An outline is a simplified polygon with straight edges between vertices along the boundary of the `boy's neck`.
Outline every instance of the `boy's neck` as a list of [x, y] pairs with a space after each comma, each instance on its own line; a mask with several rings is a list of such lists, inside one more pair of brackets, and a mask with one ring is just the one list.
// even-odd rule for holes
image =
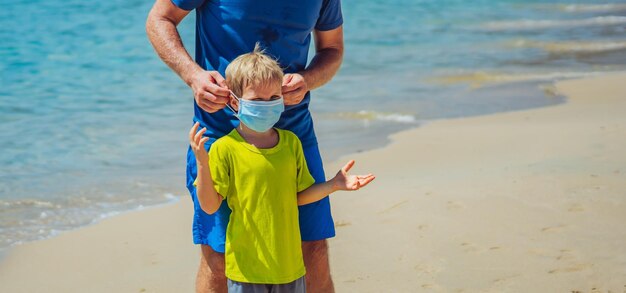
[[258, 148], [270, 148], [274, 146], [278, 143], [278, 134], [276, 130], [272, 128], [264, 132], [257, 132], [247, 127], [244, 123], [240, 123], [236, 129], [238, 132], [246, 142], [253, 145]]

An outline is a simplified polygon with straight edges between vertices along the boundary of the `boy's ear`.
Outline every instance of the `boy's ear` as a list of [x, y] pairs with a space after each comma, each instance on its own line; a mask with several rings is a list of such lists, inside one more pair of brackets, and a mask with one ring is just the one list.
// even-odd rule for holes
[[229, 102], [230, 106], [236, 111], [238, 112], [238, 104], [239, 104], [237, 100], [238, 99], [236, 99], [231, 96]]

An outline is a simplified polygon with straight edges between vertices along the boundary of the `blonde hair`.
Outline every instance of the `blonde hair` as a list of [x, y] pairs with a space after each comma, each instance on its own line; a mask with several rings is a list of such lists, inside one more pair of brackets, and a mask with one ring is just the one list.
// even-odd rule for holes
[[256, 87], [263, 86], [272, 86], [276, 84], [279, 86], [282, 84], [283, 72], [277, 61], [265, 53], [265, 50], [261, 49], [260, 44], [256, 43], [253, 51], [239, 56], [228, 65], [225, 72], [227, 84], [230, 90], [240, 98], [243, 94], [244, 87], [252, 86]]

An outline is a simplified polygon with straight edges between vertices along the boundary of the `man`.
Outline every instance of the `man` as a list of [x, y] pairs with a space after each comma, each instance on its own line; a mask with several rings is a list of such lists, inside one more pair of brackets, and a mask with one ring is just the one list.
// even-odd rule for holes
[[[343, 55], [343, 20], [339, 0], [321, 0], [299, 1], [277, 0], [268, 1], [250, 0], [156, 0], [147, 20], [147, 34], [160, 58], [188, 84], [194, 93], [194, 121], [207, 128], [205, 135], [210, 137], [206, 149], [218, 138], [230, 132], [238, 123], [231, 110], [224, 108], [229, 99], [229, 91], [223, 78], [226, 65], [238, 55], [252, 51], [256, 42], [260, 42], [266, 52], [278, 60], [286, 72], [281, 90], [287, 107], [276, 127], [293, 131], [301, 139], [309, 170], [317, 182], [326, 180], [308, 106], [310, 99], [309, 91], [324, 85], [334, 76], [340, 66]], [[194, 243], [201, 245], [202, 256], [196, 282], [196, 291], [201, 292], [226, 292], [226, 279], [224, 275], [224, 245], [225, 231], [230, 212], [224, 202], [215, 215], [208, 215], [200, 209], [193, 184], [196, 174], [194, 155], [189, 149], [187, 159], [187, 185], [194, 201], [194, 216], [193, 225]], [[327, 239], [335, 235], [328, 197], [320, 201], [303, 206], [299, 210], [299, 217], [303, 252], [306, 269], [306, 285], [309, 292], [334, 292], [328, 260]], [[176, 27], [192, 9], [196, 9], [196, 51], [195, 62], [184, 48]], [[307, 67], [306, 63], [312, 34], [315, 41], [315, 56]]]

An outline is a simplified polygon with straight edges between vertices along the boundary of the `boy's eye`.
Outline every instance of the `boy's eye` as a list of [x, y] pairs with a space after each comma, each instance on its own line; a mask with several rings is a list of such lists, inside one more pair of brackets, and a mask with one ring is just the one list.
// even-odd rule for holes
[[[271, 101], [280, 99], [281, 97], [277, 95], [270, 97], [269, 101], [270, 100]], [[250, 99], [253, 101], [264, 101], [265, 99], [257, 97], [258, 98]]]

